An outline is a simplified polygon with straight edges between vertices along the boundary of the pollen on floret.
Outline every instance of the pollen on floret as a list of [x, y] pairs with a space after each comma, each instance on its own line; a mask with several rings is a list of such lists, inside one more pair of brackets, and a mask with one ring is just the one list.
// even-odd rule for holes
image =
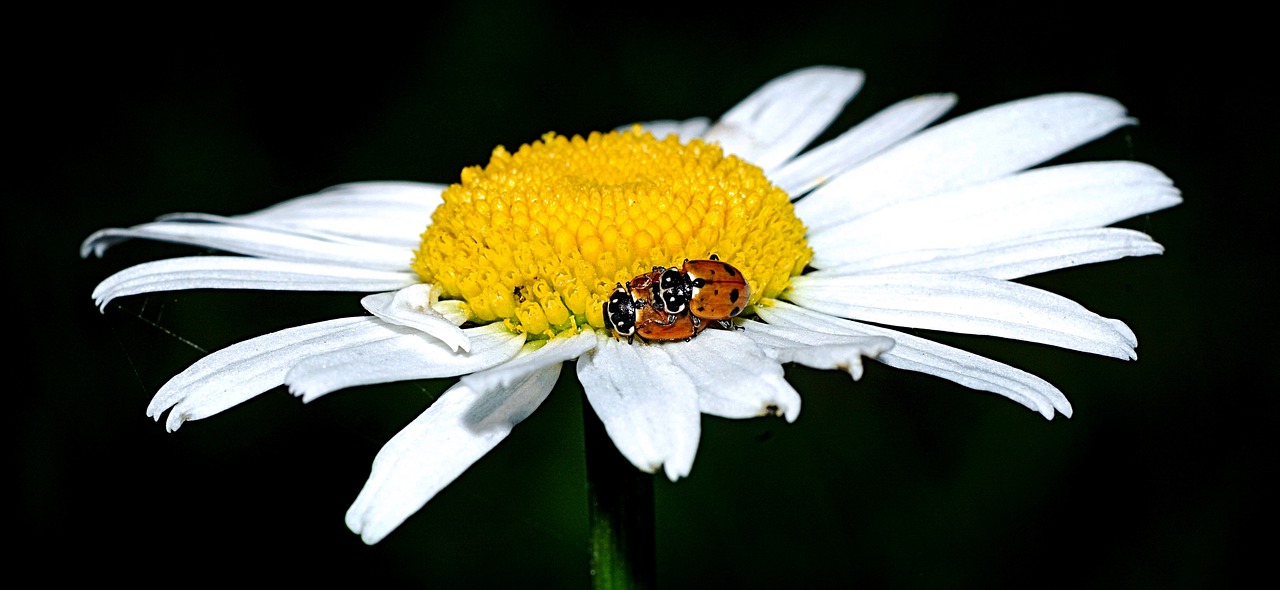
[[500, 322], [535, 339], [576, 332], [582, 327], [605, 328], [601, 307], [616, 286], [656, 266], [679, 266], [684, 259], [704, 259], [714, 254], [743, 272], [751, 286], [748, 308], [762, 299], [777, 297], [806, 266], [813, 254], [787, 194], [769, 182], [761, 169], [698, 139], [682, 144], [674, 134], [660, 140], [636, 125], [627, 130], [570, 137], [549, 133], [513, 153], [496, 146], [487, 165], [464, 168], [459, 182], [446, 188], [411, 264], [424, 281], [440, 286], [443, 298], [458, 299], [472, 323]]

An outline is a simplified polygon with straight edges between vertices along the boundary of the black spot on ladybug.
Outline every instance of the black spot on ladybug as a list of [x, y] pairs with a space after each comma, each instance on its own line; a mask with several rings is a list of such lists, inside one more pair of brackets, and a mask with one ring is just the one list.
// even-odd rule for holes
[[734, 307], [730, 315], [732, 316], [736, 316], [742, 311], [742, 307]]
[[734, 268], [728, 264], [724, 264], [724, 268], [727, 273], [732, 277], [732, 276], [736, 276], [736, 272]]
[[740, 295], [738, 289], [734, 288], [729, 295], [729, 299], [731, 303], [736, 303]]
[[698, 278], [693, 281], [693, 286], [697, 288], [701, 288], [701, 287], [705, 286], [706, 282], [704, 279]]

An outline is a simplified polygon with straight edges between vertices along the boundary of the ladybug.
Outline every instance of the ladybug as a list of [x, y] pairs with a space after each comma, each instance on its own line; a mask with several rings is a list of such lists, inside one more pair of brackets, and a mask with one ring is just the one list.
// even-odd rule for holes
[[741, 313], [750, 297], [750, 286], [741, 272], [731, 265], [720, 260], [717, 255], [711, 254], [708, 260], [685, 260], [681, 268], [671, 267], [663, 270], [659, 277], [655, 298], [668, 314], [678, 314], [688, 308], [690, 314], [703, 320], [718, 321], [727, 321]]
[[656, 265], [651, 271], [634, 277], [627, 285], [629, 292], [638, 304], [636, 330], [638, 335], [644, 339], [658, 341], [688, 340], [697, 335], [706, 327], [706, 323], [699, 318], [687, 313], [674, 313], [666, 311], [657, 301], [659, 281], [666, 269]]
[[655, 301], [657, 283], [665, 269], [655, 266], [652, 271], [634, 277], [625, 287], [620, 282], [603, 309], [606, 326], [618, 337], [626, 337], [632, 344], [638, 336], [644, 341], [664, 341], [689, 340], [701, 332], [707, 325], [703, 320], [688, 313], [669, 313]]

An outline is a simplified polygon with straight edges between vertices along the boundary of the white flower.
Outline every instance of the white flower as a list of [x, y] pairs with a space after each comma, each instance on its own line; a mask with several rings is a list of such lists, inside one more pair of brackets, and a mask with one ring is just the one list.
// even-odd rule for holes
[[[92, 295], [102, 309], [116, 297], [169, 290], [215, 288], [370, 292], [360, 303], [371, 314], [300, 326], [248, 340], [208, 355], [161, 387], [146, 411], [157, 420], [167, 411], [167, 429], [215, 414], [282, 384], [305, 401], [354, 385], [460, 375], [459, 382], [384, 446], [373, 462], [371, 477], [347, 513], [347, 524], [368, 543], [378, 542], [499, 442], [546, 398], [566, 361], [576, 360], [577, 377], [619, 451], [638, 468], [677, 479], [691, 472], [704, 413], [737, 419], [775, 413], [795, 421], [801, 398], [784, 379], [783, 362], [845, 371], [859, 379], [863, 356], [1008, 397], [1046, 416], [1072, 413], [1065, 396], [1048, 382], [1013, 367], [880, 325], [1000, 336], [1126, 359], [1135, 358], [1136, 337], [1124, 324], [1012, 279], [1069, 266], [1162, 252], [1161, 246], [1140, 232], [1105, 226], [1181, 202], [1169, 178], [1145, 164], [1119, 161], [1032, 167], [1134, 121], [1112, 99], [1084, 94], [1046, 95], [991, 107], [929, 127], [956, 103], [952, 94], [919, 96], [895, 104], [825, 144], [801, 153], [859, 90], [864, 76], [857, 70], [815, 66], [774, 79], [717, 120], [660, 121], [644, 125], [658, 140], [635, 129], [571, 139], [549, 135], [513, 155], [499, 148], [488, 168], [469, 168], [454, 187], [408, 182], [365, 182], [342, 185], [245, 215], [174, 214], [132, 228], [98, 230], [83, 243], [82, 255], [98, 254], [125, 238], [148, 238], [218, 249], [242, 256], [194, 256], [139, 264], [105, 279]], [[717, 251], [751, 278], [752, 304], [733, 330], [707, 329], [688, 341], [631, 344], [602, 329], [600, 306], [617, 281], [680, 258], [703, 258]], [[627, 158], [671, 158], [669, 170], [648, 162], [586, 172], [578, 154], [609, 146], [631, 151]], [[670, 193], [688, 189], [704, 200], [668, 207]], [[532, 157], [555, 169], [545, 178]]]

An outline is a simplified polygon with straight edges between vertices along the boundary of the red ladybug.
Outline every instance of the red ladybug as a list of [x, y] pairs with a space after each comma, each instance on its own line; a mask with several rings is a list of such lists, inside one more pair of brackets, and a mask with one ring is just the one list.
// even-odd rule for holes
[[631, 344], [637, 336], [646, 341], [664, 341], [689, 340], [706, 328], [706, 322], [688, 313], [669, 313], [655, 302], [658, 282], [664, 271], [663, 267], [654, 267], [652, 271], [634, 277], [625, 287], [620, 282], [603, 309], [606, 326], [617, 336], [626, 337]]
[[740, 314], [750, 297], [750, 286], [740, 270], [721, 260], [713, 253], [708, 260], [685, 260], [681, 268], [671, 267], [663, 270], [658, 279], [658, 286], [655, 299], [668, 314], [678, 314], [688, 308], [690, 314], [703, 320], [726, 321]]
[[657, 341], [688, 340], [700, 333], [707, 326], [701, 319], [686, 313], [669, 313], [657, 301], [658, 284], [664, 271], [663, 267], [655, 266], [651, 271], [633, 278], [628, 284], [628, 289], [636, 303], [644, 302], [637, 311], [638, 315], [636, 326], [637, 334], [644, 339]]

